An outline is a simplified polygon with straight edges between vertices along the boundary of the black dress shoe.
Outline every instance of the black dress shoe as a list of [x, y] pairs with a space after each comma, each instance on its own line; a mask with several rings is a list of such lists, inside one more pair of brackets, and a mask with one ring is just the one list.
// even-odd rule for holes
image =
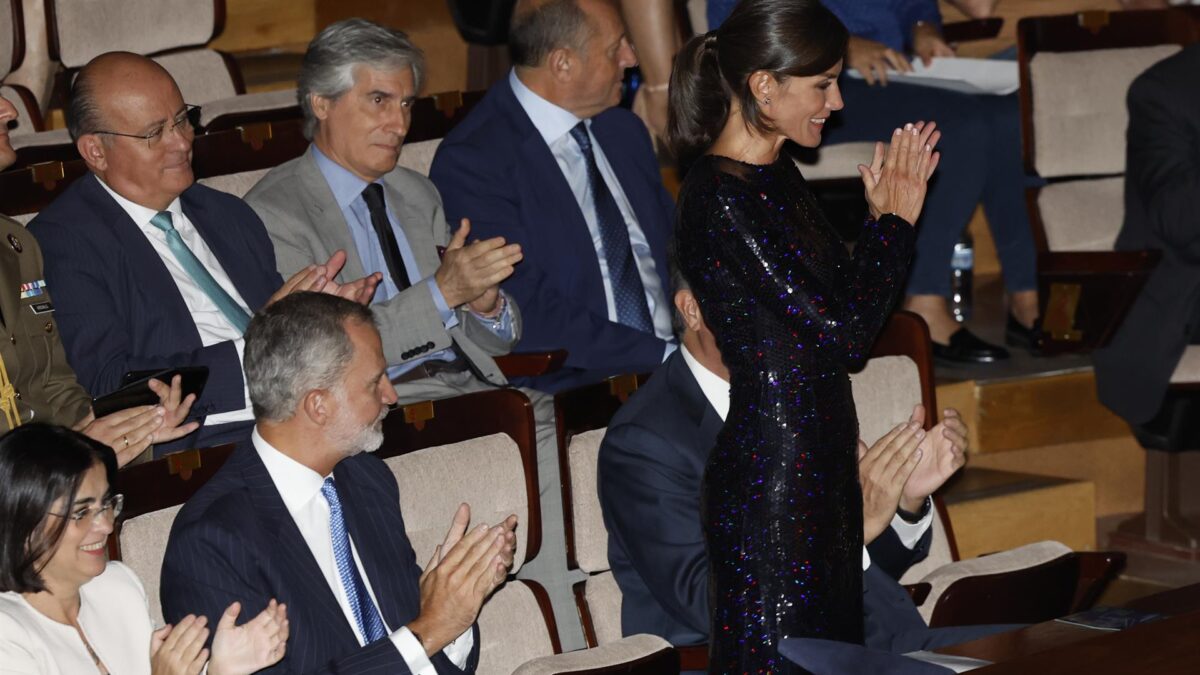
[[991, 344], [979, 338], [965, 328], [961, 328], [951, 335], [948, 345], [943, 345], [936, 342], [932, 343], [933, 354], [935, 358], [958, 363], [988, 363], [1009, 358], [1009, 352], [1003, 347]]
[[1040, 353], [1039, 340], [1041, 332], [1040, 325], [1040, 316], [1029, 329], [1015, 319], [1013, 315], [1009, 313], [1005, 333], [1005, 342], [1008, 346], [1022, 348], [1036, 355]]

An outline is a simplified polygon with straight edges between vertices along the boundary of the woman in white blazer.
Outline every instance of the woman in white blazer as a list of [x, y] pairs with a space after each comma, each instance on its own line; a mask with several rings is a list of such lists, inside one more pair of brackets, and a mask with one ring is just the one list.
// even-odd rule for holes
[[241, 626], [234, 625], [241, 607], [234, 602], [217, 625], [210, 656], [205, 646], [210, 631], [203, 617], [188, 616], [176, 625], [153, 629], [142, 582], [120, 562], [106, 562], [105, 543], [124, 500], [110, 488], [116, 476], [116, 458], [111, 448], [66, 428], [37, 424], [18, 427], [0, 439], [0, 674], [74, 675], [89, 673], [144, 675], [194, 675], [207, 668], [208, 675], [243, 675], [276, 663], [284, 654], [288, 630], [285, 607], [274, 602], [254, 619]]

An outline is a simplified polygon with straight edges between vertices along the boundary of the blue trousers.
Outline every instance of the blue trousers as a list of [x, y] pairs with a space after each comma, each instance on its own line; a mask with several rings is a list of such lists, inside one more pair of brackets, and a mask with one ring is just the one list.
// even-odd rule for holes
[[1015, 94], [1007, 96], [969, 95], [939, 89], [894, 83], [885, 86], [869, 86], [863, 80], [844, 76], [838, 81], [845, 105], [826, 126], [824, 144], [879, 140], [887, 142], [896, 127], [917, 120], [936, 121], [943, 134], [938, 146], [941, 156], [939, 167], [933, 177], [920, 221], [916, 253], [907, 288], [909, 295], [950, 295], [950, 262], [954, 247], [978, 203], [983, 204], [1003, 271], [1005, 286], [1009, 293], [1036, 289], [1036, 254], [1024, 198], [1026, 179], [1022, 164], [1018, 101]]

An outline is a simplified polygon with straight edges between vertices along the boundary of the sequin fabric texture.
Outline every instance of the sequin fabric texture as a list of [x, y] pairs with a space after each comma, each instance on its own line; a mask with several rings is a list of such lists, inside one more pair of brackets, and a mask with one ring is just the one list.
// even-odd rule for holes
[[862, 597], [862, 500], [856, 458], [858, 426], [848, 371], [862, 364], [901, 290], [916, 238], [912, 226], [894, 215], [868, 222], [852, 256], [828, 223], [799, 171], [787, 156], [770, 165], [751, 165], [708, 155], [694, 164], [682, 187], [676, 231], [677, 260], [696, 297], [731, 374], [731, 409], [707, 464], [702, 510], [710, 562], [710, 673], [804, 673], [777, 652], [781, 638], [816, 637], [861, 643], [863, 638]]

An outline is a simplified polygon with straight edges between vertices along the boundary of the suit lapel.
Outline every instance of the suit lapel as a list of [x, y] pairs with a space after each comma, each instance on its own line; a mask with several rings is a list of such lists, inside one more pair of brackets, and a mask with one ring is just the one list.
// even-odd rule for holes
[[[301, 187], [298, 195], [328, 255], [340, 249], [346, 251], [347, 259], [337, 279], [341, 284], [365, 276], [364, 267], [344, 215], [338, 206], [332, 191], [317, 165], [311, 146], [297, 164], [296, 175]], [[324, 259], [314, 262], [323, 263]]]
[[603, 113], [594, 119], [591, 129], [635, 213], [639, 225], [646, 237], [664, 289], [670, 288], [667, 271], [666, 252], [672, 224], [670, 220], [664, 222], [658, 193], [661, 176], [646, 176], [636, 163], [631, 141], [618, 135], [611, 130]]
[[[243, 463], [242, 474], [244, 482], [251, 490], [257, 516], [262, 520], [264, 532], [273, 533], [273, 541], [266, 544], [263, 550], [275, 552], [271, 559], [286, 579], [287, 587], [297, 589], [297, 595], [302, 595], [307, 606], [320, 621], [320, 625], [309, 627], [315, 631], [332, 631], [337, 644], [358, 644], [358, 639], [349, 625], [334, 593], [324, 581], [324, 576], [312, 553], [283, 502], [274, 483], [252, 444], [247, 442], [241, 448], [246, 454]], [[307, 649], [316, 649], [324, 642], [313, 635], [307, 637]]]
[[402, 193], [385, 177], [384, 182], [386, 204], [398, 221], [417, 264], [418, 278], [424, 278], [434, 273], [440, 265], [440, 259], [437, 252], [437, 244], [434, 240], [431, 232], [425, 226], [429, 219], [413, 208]]
[[607, 316], [607, 305], [599, 262], [585, 218], [552, 152], [512, 92], [511, 86], [506, 82], [496, 85], [501, 88], [499, 103], [512, 120], [521, 138], [518, 148], [520, 159], [517, 165], [535, 183], [528, 193], [539, 201], [533, 208], [542, 215], [537, 221], [541, 228], [528, 232], [531, 238], [537, 237], [536, 245], [550, 251], [554, 258], [569, 261], [572, 267], [584, 269], [584, 286], [576, 297], [591, 301], [587, 309], [602, 316]]
[[126, 257], [130, 297], [145, 300], [137, 306], [126, 306], [127, 314], [165, 315], [164, 319], [151, 323], [167, 333], [150, 340], [157, 345], [172, 344], [179, 348], [193, 349], [203, 346], [202, 340], [181, 293], [165, 263], [136, 224], [104, 188], [92, 173], [81, 179], [84, 199], [91, 204], [103, 222], [110, 226], [114, 238], [118, 240], [120, 254]]
[[[395, 517], [396, 505], [383, 503], [355, 489], [340, 489], [339, 494], [343, 507], [343, 516], [382, 615], [388, 627], [395, 630], [411, 621], [419, 611], [419, 593], [412, 593], [415, 587], [410, 576], [397, 573], [404, 554], [388, 543], [396, 541], [383, 533], [402, 532], [400, 523]], [[334, 471], [335, 479], [343, 486], [360, 486], [366, 483], [342, 461]]]
[[702, 464], [706, 463], [711, 447], [724, 424], [716, 409], [711, 405], [682, 355], [682, 346], [668, 358], [667, 373], [669, 386], [676, 392], [691, 417], [697, 422], [698, 438], [704, 441], [695, 450], [704, 454], [700, 458]]
[[246, 250], [243, 236], [231, 227], [202, 200], [198, 198], [194, 188], [190, 188], [181, 195], [181, 207], [247, 305], [251, 313], [256, 312], [265, 301], [264, 290], [268, 295], [276, 289], [263, 289], [262, 275], [256, 267], [257, 261], [247, 263], [244, 259]]
[[4, 324], [9, 334], [13, 333], [19, 324], [20, 318], [20, 293], [21, 275], [19, 254], [9, 242], [2, 242], [0, 246], [0, 310], [3, 314]]

